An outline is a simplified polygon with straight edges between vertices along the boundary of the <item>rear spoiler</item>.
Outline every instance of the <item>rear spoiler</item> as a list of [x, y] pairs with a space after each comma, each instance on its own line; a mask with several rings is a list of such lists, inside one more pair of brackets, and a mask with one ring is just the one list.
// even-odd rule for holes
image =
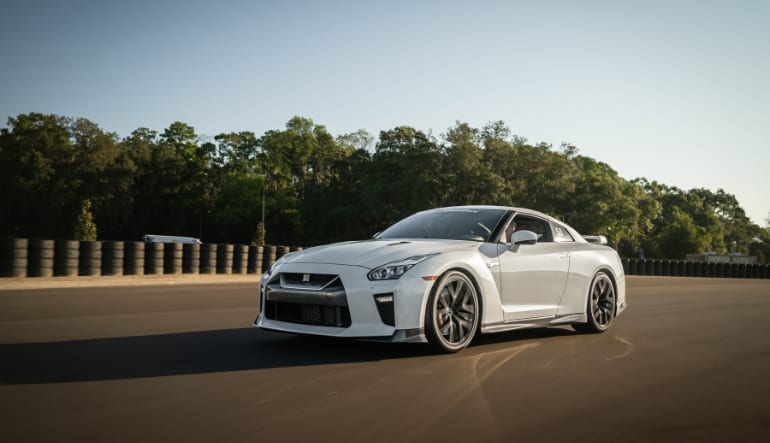
[[605, 236], [601, 235], [586, 235], [588, 236], [583, 236], [585, 240], [589, 242], [589, 243], [593, 243], [603, 245], [607, 245], [608, 243], [607, 239]]

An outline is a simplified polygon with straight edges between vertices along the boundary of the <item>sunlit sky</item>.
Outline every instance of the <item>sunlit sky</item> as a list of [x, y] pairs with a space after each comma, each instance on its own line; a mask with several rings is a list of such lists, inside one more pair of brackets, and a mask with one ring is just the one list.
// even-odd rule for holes
[[734, 193], [752, 221], [764, 227], [770, 203], [770, 1], [422, 1], [72, 1], [4, 0], [0, 9], [0, 119], [35, 111], [89, 119], [123, 137], [142, 126], [161, 131], [177, 120], [192, 125], [198, 134], [212, 136], [223, 132], [280, 130], [293, 115], [308, 117], [337, 135], [363, 128], [373, 134], [406, 124], [438, 136], [458, 120], [479, 127], [492, 120], [504, 120], [514, 133], [534, 143], [575, 144], [582, 154], [610, 164], [623, 178], [645, 177], [685, 189], [700, 187]]

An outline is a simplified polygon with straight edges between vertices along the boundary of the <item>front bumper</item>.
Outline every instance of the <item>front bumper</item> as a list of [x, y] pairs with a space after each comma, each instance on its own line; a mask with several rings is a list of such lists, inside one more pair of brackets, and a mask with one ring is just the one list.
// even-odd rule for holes
[[[423, 321], [425, 304], [433, 283], [418, 277], [404, 276], [397, 280], [371, 281], [366, 276], [368, 269], [357, 266], [351, 266], [292, 262], [280, 266], [270, 275], [264, 275], [260, 283], [260, 313], [254, 323], [255, 327], [275, 331], [303, 334], [350, 338], [363, 338], [381, 341], [408, 342], [426, 342]], [[280, 273], [337, 275], [345, 291], [332, 293], [328, 290], [306, 291], [279, 287]], [[340, 326], [340, 322], [333, 321], [313, 324], [297, 314], [293, 317], [277, 315], [277, 304], [286, 307], [288, 303], [293, 308], [300, 306], [314, 308], [321, 308], [325, 311], [335, 309], [344, 309], [349, 317], [349, 325]], [[392, 295], [392, 317], [384, 315], [382, 306], [378, 306], [378, 300], [384, 297], [389, 300]]]

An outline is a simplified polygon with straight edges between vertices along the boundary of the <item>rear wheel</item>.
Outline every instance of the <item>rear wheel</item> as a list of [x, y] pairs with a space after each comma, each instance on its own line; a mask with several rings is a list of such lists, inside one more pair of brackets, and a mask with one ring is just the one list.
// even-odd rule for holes
[[468, 346], [476, 332], [480, 317], [479, 300], [478, 294], [470, 278], [461, 271], [449, 271], [440, 278], [433, 290], [426, 309], [426, 334], [430, 343], [440, 351], [449, 353], [458, 351]]
[[589, 291], [586, 310], [587, 318], [587, 323], [577, 323], [572, 325], [575, 330], [582, 332], [600, 333], [606, 331], [610, 326], [616, 315], [616, 296], [614, 284], [608, 274], [604, 272], [598, 272], [594, 278], [591, 284]]

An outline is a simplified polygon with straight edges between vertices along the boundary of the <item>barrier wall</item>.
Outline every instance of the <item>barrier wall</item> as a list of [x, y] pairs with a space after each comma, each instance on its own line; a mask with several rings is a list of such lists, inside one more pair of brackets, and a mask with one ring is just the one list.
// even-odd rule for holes
[[764, 279], [770, 278], [770, 264], [718, 263], [711, 263], [682, 260], [648, 259], [623, 258], [622, 262], [624, 270], [627, 275], [669, 276], [692, 277], [733, 278]]
[[[290, 252], [301, 251], [303, 247], [218, 244], [165, 244], [159, 243], [55, 240], [0, 239], [0, 277], [77, 276], [165, 274], [260, 274], [266, 271], [281, 257]], [[680, 260], [623, 258], [622, 262], [626, 275], [765, 279], [770, 278], [770, 264], [719, 263], [711, 263]]]
[[76, 276], [168, 274], [260, 274], [268, 270], [281, 257], [293, 251], [301, 251], [303, 247], [291, 246], [256, 246], [252, 245], [156, 243], [108, 241], [45, 240], [17, 238], [0, 239], [0, 277], [47, 277], [56, 276], [69, 277]]

